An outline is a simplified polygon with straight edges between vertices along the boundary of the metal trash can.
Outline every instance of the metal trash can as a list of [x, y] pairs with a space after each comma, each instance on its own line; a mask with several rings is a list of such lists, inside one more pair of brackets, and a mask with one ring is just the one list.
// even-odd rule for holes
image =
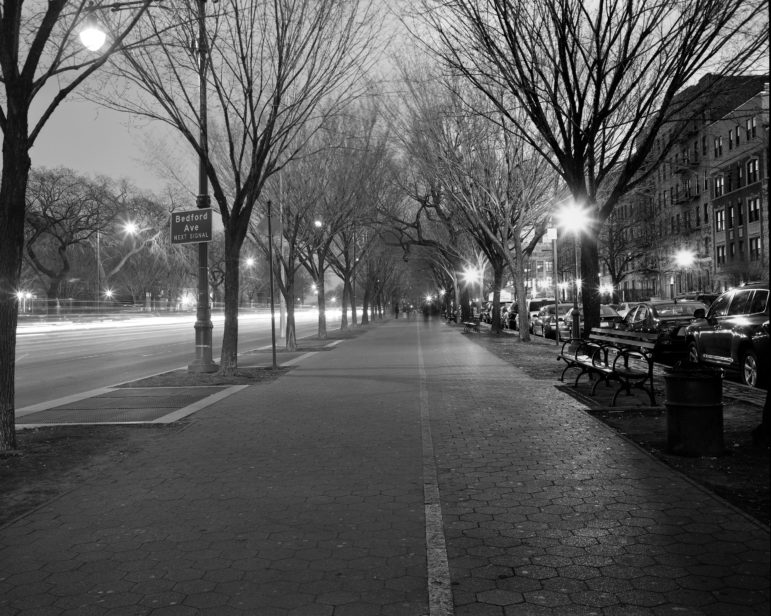
[[724, 453], [723, 430], [722, 371], [689, 364], [679, 364], [665, 370], [665, 404], [667, 412], [667, 452], [673, 454], [687, 456], [718, 456]]

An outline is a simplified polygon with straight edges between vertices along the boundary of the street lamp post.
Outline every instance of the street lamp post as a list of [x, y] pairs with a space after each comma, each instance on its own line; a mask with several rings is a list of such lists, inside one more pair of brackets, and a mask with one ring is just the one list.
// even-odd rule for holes
[[[198, 296], [195, 329], [195, 358], [188, 366], [188, 372], [209, 373], [217, 370], [217, 366], [212, 359], [212, 329], [208, 277], [208, 243], [198, 242]], [[210, 207], [210, 198], [208, 192], [208, 179], [206, 171], [208, 151], [206, 81], [208, 47], [206, 33], [206, 0], [196, 0], [198, 12], [198, 38], [197, 42], [198, 62], [200, 136], [199, 149], [199, 193], [196, 199], [197, 208], [205, 209]], [[86, 17], [86, 24], [80, 34], [81, 40], [85, 47], [94, 52], [98, 51], [106, 41], [106, 34], [97, 21], [92, 9]], [[126, 0], [128, 1], [102, 5], [98, 8], [109, 8], [114, 12], [144, 4], [144, 0]]]
[[554, 319], [556, 344], [560, 345], [559, 316], [559, 297], [557, 276], [558, 266], [558, 260], [557, 243], [558, 235], [556, 227], [548, 227], [547, 232], [546, 239], [551, 241], [552, 245], [553, 259], [552, 267], [554, 296], [555, 300], [555, 314]]
[[[209, 298], [208, 269], [208, 242], [198, 242], [198, 296], [195, 329], [195, 359], [188, 366], [188, 371], [195, 373], [208, 373], [215, 372], [217, 367], [212, 358], [212, 332], [213, 328]], [[210, 198], [208, 192], [208, 178], [206, 169], [208, 154], [208, 146], [206, 80], [208, 48], [205, 15], [206, 0], [197, 0], [198, 12], [198, 42], [197, 46], [198, 56], [199, 97], [200, 132], [198, 182], [199, 193], [196, 199], [197, 209], [206, 209], [210, 207]]]
[[578, 304], [578, 295], [580, 286], [580, 272], [579, 268], [580, 258], [580, 250], [577, 238], [577, 233], [574, 233], [573, 238], [575, 258], [575, 271], [574, 286], [572, 320], [572, 337], [577, 340], [580, 336], [579, 317]]
[[96, 300], [96, 314], [98, 314], [100, 309], [101, 271], [100, 240], [99, 219], [99, 213], [97, 208], [97, 219], [96, 242], [96, 294], [95, 292]]

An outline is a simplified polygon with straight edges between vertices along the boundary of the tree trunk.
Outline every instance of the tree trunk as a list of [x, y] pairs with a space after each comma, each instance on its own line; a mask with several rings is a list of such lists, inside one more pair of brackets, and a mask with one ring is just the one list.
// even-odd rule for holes
[[369, 324], [369, 306], [371, 293], [369, 288], [367, 287], [364, 291], [362, 306], [361, 325], [364, 326]]
[[24, 234], [25, 199], [31, 162], [28, 154], [26, 117], [9, 112], [4, 133], [2, 174], [0, 178], [0, 451], [16, 450], [15, 413], [15, 380], [16, 330], [18, 318], [18, 306], [16, 295], [20, 280]]
[[285, 350], [290, 351], [295, 351], [297, 347], [296, 335], [295, 312], [295, 308], [294, 303], [287, 303], [285, 333]]
[[491, 323], [491, 334], [495, 334], [498, 335], [502, 333], [502, 329], [500, 303], [500, 294], [503, 278], [503, 265], [498, 266], [493, 268], [493, 305]]
[[327, 339], [327, 331], [325, 307], [325, 298], [324, 279], [322, 274], [317, 282], [317, 292], [318, 314], [318, 332], [317, 337], [320, 339]]
[[592, 328], [600, 326], [600, 319], [599, 268], [598, 236], [599, 238], [599, 228], [591, 228], [581, 235], [580, 257], [581, 265], [581, 291], [584, 320], [583, 337], [588, 336]]
[[358, 325], [358, 320], [356, 308], [355, 285], [355, 274], [353, 274], [349, 282], [350, 288], [351, 286], [350, 293], [351, 317], [351, 322], [354, 328]]
[[521, 234], [521, 230], [517, 229], [514, 234], [514, 246], [516, 271], [514, 276], [515, 282], [516, 298], [518, 310], [517, 316], [519, 331], [519, 338], [524, 342], [530, 342], [529, 321], [529, 317], [525, 285], [525, 264], [526, 260], [522, 246]]
[[224, 277], [225, 287], [224, 310], [225, 315], [219, 373], [225, 375], [235, 375], [237, 371], [238, 337], [238, 311], [239, 289], [239, 258], [241, 243], [235, 239], [231, 239], [231, 233], [225, 232], [225, 259], [226, 263]]
[[295, 351], [297, 347], [296, 342], [295, 311], [295, 303], [286, 299], [294, 297], [294, 272], [291, 271], [285, 275], [285, 282], [283, 287], [286, 293], [280, 293], [280, 299], [283, 299], [286, 309], [284, 323], [279, 330], [285, 338], [285, 350], [290, 351]]
[[341, 319], [340, 330], [344, 331], [348, 329], [348, 315], [349, 293], [349, 289], [345, 282], [343, 284], [343, 289], [340, 306], [342, 311], [341, 315]]

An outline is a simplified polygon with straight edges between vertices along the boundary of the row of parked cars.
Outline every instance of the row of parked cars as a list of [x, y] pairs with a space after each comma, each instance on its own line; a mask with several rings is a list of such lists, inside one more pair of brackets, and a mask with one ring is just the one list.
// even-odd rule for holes
[[[653, 300], [620, 305], [601, 305], [600, 327], [659, 334], [655, 355], [657, 360], [671, 363], [682, 361], [722, 368], [740, 378], [743, 383], [755, 387], [766, 384], [771, 376], [771, 352], [769, 340], [769, 288], [767, 284], [739, 286], [722, 294], [695, 294], [668, 300]], [[531, 321], [531, 333], [549, 338], [568, 339], [572, 335], [573, 303], [556, 304], [551, 300], [550, 304], [543, 306]], [[583, 332], [582, 308], [578, 306], [579, 326]]]

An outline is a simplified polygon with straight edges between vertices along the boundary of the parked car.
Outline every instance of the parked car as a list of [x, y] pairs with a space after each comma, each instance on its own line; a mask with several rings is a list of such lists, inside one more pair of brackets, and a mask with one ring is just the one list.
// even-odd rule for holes
[[738, 374], [743, 383], [755, 387], [762, 385], [767, 379], [771, 364], [769, 356], [769, 285], [748, 285], [723, 293], [714, 301], [707, 312], [686, 329], [686, 339], [689, 361], [723, 368], [732, 373]]
[[676, 301], [699, 301], [704, 303], [709, 306], [719, 297], [720, 293], [690, 292], [692, 293], [687, 293], [676, 296]]
[[[613, 328], [623, 320], [619, 313], [609, 305], [600, 305], [600, 327], [609, 328]], [[570, 310], [567, 311], [560, 323], [560, 338], [565, 339], [572, 337], [573, 315], [573, 308], [571, 304]], [[579, 318], [579, 337], [583, 332], [584, 323], [583, 316], [583, 309], [580, 305], [578, 308]]]
[[650, 333], [655, 332], [659, 334], [654, 353], [656, 359], [672, 361], [680, 358], [685, 359], [687, 355], [686, 330], [693, 320], [698, 310], [706, 311], [707, 306], [703, 302], [691, 301], [657, 300], [640, 303], [630, 309], [622, 322], [618, 324], [618, 329]]
[[631, 307], [632, 308], [638, 304], [635, 302], [624, 302], [616, 306], [613, 306], [614, 308], [622, 318], [625, 317]]
[[[549, 304], [554, 304], [555, 302], [554, 298], [531, 298], [527, 300], [526, 304], [529, 317], [529, 329], [530, 333], [533, 333], [532, 325], [534, 320], [541, 308]], [[519, 329], [520, 326], [519, 321], [519, 315], [517, 314], [515, 329]]]
[[541, 335], [546, 338], [555, 338], [556, 334], [557, 328], [560, 327], [566, 313], [573, 308], [573, 303], [561, 303], [557, 305], [557, 317], [555, 320], [555, 304], [551, 303], [541, 308], [531, 324], [531, 329], [533, 334]]

